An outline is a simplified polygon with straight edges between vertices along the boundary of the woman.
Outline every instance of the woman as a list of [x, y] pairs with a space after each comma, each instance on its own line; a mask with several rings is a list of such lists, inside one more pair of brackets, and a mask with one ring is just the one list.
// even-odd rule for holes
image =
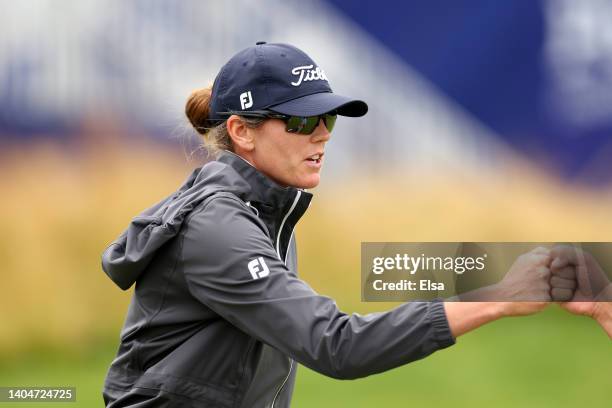
[[[350, 379], [381, 372], [421, 358], [455, 343], [456, 337], [500, 316], [535, 313], [546, 303], [447, 303], [440, 301], [407, 303], [387, 312], [364, 315], [341, 313], [332, 299], [317, 294], [298, 277], [294, 227], [305, 212], [313, 195], [304, 190], [318, 185], [325, 152], [337, 115], [360, 117], [368, 111], [366, 103], [333, 94], [324, 72], [304, 53], [291, 45], [259, 43], [236, 54], [219, 72], [211, 89], [196, 91], [187, 101], [186, 114], [211, 150], [218, 150], [218, 159], [196, 169], [176, 192], [133, 219], [127, 230], [103, 253], [103, 270], [124, 290], [137, 283], [121, 337], [118, 353], [109, 370], [104, 387], [104, 399], [108, 407], [289, 407], [295, 379], [297, 362], [331, 377]], [[547, 267], [550, 261], [546, 249], [529, 253], [520, 266], [520, 274]]]

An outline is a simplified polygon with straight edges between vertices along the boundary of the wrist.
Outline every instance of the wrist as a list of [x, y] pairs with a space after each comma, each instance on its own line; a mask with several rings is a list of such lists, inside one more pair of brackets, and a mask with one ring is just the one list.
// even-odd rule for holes
[[444, 302], [445, 313], [452, 335], [456, 338], [482, 325], [496, 320], [502, 316], [500, 304], [496, 302], [468, 302]]
[[488, 288], [488, 295], [490, 300], [489, 307], [489, 312], [491, 320], [496, 320], [501, 318], [508, 317], [512, 315], [511, 310], [512, 302], [501, 301], [506, 299], [506, 295], [504, 286], [499, 283], [493, 285]]
[[490, 314], [491, 320], [495, 320], [500, 319], [506, 317], [512, 316], [512, 313], [510, 313], [511, 307], [511, 302], [490, 302], [491, 308], [489, 312]]

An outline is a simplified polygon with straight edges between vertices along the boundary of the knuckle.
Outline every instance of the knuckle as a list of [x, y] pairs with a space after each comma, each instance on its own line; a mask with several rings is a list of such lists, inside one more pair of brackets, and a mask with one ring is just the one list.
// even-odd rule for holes
[[541, 277], [548, 277], [550, 274], [550, 269], [544, 266], [538, 266], [536, 269], [537, 274]]

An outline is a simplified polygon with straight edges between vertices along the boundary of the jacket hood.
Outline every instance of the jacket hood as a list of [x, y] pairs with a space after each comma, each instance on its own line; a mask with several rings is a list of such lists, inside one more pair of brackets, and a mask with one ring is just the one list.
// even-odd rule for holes
[[[298, 189], [291, 187], [282, 187], [266, 176], [241, 157], [229, 151], [223, 151], [218, 159], [195, 169], [177, 191], [133, 218], [127, 229], [111, 244], [106, 248], [102, 255], [102, 269], [121, 289], [126, 290], [133, 285], [152, 259], [159, 248], [178, 234], [187, 216], [207, 198], [218, 192], [228, 192], [234, 194], [246, 202], [259, 202], [273, 208], [283, 208]], [[303, 191], [302, 194], [311, 195]]]

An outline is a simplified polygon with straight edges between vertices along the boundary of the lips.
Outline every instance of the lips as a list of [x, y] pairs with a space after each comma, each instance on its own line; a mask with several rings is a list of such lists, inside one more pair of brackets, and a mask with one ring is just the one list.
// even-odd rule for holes
[[319, 152], [307, 157], [306, 160], [309, 161], [316, 163], [320, 163], [321, 160], [324, 154], [323, 152]]

